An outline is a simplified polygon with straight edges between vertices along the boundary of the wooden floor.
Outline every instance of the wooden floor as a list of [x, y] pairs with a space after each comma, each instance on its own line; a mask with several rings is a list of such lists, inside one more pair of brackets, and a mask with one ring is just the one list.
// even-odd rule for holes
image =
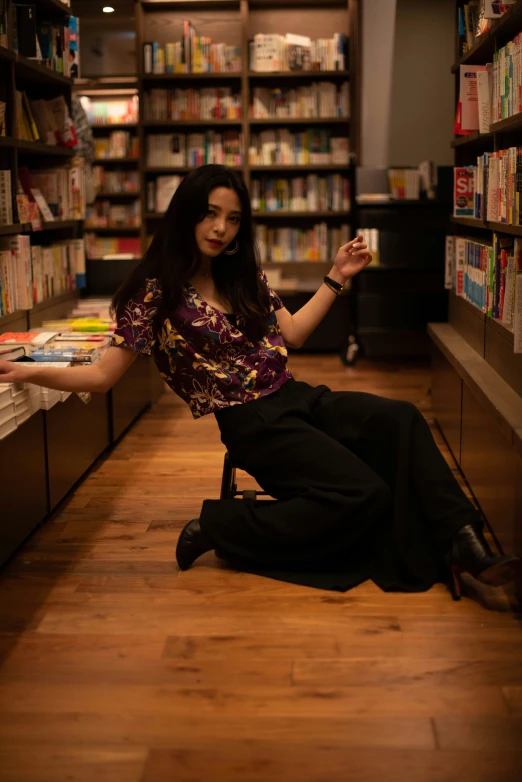
[[[213, 416], [194, 422], [185, 405], [169, 394], [130, 431], [113, 453], [97, 466], [57, 513], [24, 547], [0, 574], [0, 782], [312, 782], [399, 782], [515, 782], [522, 779], [522, 636], [520, 622], [503, 591], [478, 591], [468, 581], [468, 598], [455, 604], [442, 584], [423, 594], [383, 594], [371, 581], [345, 594], [316, 590], [235, 572], [208, 553], [188, 572], [178, 573], [173, 550], [182, 525], [197, 514], [203, 498], [218, 496], [223, 450]], [[335, 357], [299, 357], [290, 362], [296, 378], [344, 390], [364, 390], [412, 401], [430, 418], [429, 368], [361, 363], [345, 370]]]

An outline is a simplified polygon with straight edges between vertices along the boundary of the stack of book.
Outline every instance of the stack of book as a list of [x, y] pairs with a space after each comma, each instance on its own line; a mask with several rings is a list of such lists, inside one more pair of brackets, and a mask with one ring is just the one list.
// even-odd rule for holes
[[232, 46], [222, 43], [212, 43], [211, 37], [203, 36], [196, 36], [196, 30], [189, 20], [184, 20], [183, 25], [183, 35], [180, 40], [162, 45], [157, 42], [144, 42], [143, 47], [143, 69], [145, 74], [225, 72], [241, 72], [241, 47]]
[[13, 224], [12, 194], [11, 179], [11, 170], [0, 170], [0, 225], [4, 226]]
[[17, 201], [20, 222], [25, 223], [34, 221], [34, 215], [31, 211], [32, 204], [36, 204], [37, 212], [46, 221], [80, 219], [85, 218], [86, 204], [85, 173], [84, 160], [80, 158], [72, 158], [66, 166], [49, 169], [35, 169], [31, 171], [25, 166], [20, 168], [18, 173], [20, 186]]
[[301, 132], [292, 132], [286, 129], [268, 130], [257, 133], [252, 133], [248, 156], [250, 165], [328, 164], [335, 164], [344, 165], [349, 163], [349, 139], [345, 137], [335, 137], [330, 130], [322, 128], [311, 128]]
[[280, 118], [322, 118], [349, 117], [349, 85], [347, 81], [339, 85], [334, 83], [316, 81], [308, 85], [291, 88], [280, 87], [276, 88], [264, 87], [253, 87], [252, 92], [250, 112], [253, 119]]
[[138, 122], [139, 110], [139, 97], [136, 95], [128, 99], [98, 100], [92, 100], [86, 96], [82, 96], [80, 99], [87, 116], [89, 124], [94, 126], [98, 125], [117, 124], [135, 124]]
[[36, 14], [35, 4], [14, 4], [14, 12], [13, 16], [14, 28], [13, 49], [19, 54], [36, 60], [46, 67], [67, 77], [71, 76], [71, 62], [69, 56], [69, 52], [71, 48], [78, 52], [78, 20], [73, 16], [62, 22], [52, 21], [46, 21]]
[[195, 167], [209, 163], [223, 164], [229, 166], [242, 166], [243, 154], [243, 136], [240, 131], [230, 130], [222, 133], [214, 131], [186, 134], [178, 133], [170, 134], [150, 135], [147, 139], [147, 167]]
[[69, 239], [56, 242], [48, 246], [31, 245], [28, 234], [0, 238], [0, 316], [7, 315], [19, 310], [31, 309], [33, 305], [72, 290], [85, 287], [85, 251], [83, 239]]
[[108, 200], [97, 200], [94, 204], [87, 207], [86, 221], [83, 227], [88, 228], [133, 227], [139, 227], [141, 224], [141, 207], [139, 199], [129, 204], [114, 204]]
[[284, 227], [282, 228], [260, 224], [256, 225], [256, 233], [260, 254], [261, 262], [332, 262], [340, 246], [349, 241], [350, 235], [350, 226], [344, 223], [339, 227], [330, 227], [324, 222], [315, 224], [310, 228], [305, 229]]
[[394, 168], [388, 170], [389, 185], [393, 198], [397, 200], [418, 200], [420, 197], [420, 172], [418, 168]]
[[472, 217], [493, 222], [504, 223], [508, 225], [521, 225], [522, 177], [522, 147], [512, 147], [492, 153], [485, 153], [477, 158], [477, 166], [454, 167], [454, 216]]
[[295, 35], [290, 33], [284, 35], [259, 33], [255, 35], [249, 46], [250, 70], [260, 72], [303, 70], [318, 71], [341, 71], [346, 69], [348, 40], [343, 34], [337, 33], [330, 39], [321, 39], [313, 40], [306, 36]]
[[17, 138], [27, 141], [38, 141], [51, 145], [59, 145], [73, 148], [77, 143], [76, 135], [69, 111], [63, 95], [50, 99], [29, 99], [26, 93], [17, 90], [15, 93], [16, 123], [15, 123]]
[[97, 192], [118, 194], [119, 193], [137, 193], [139, 189], [139, 175], [137, 171], [110, 170], [106, 169], [96, 164], [93, 168], [93, 172], [95, 187]]
[[262, 177], [252, 180], [251, 196], [252, 210], [257, 211], [345, 211], [350, 211], [350, 195], [349, 180], [340, 174], [333, 174], [326, 176], [310, 174], [305, 177], [277, 178]]
[[241, 98], [240, 94], [227, 87], [209, 87], [198, 89], [166, 89], [162, 88], [152, 89], [145, 93], [144, 100], [144, 116], [146, 120], [192, 120], [241, 119]]
[[172, 198], [183, 178], [182, 176], [174, 175], [168, 175], [164, 176], [158, 176], [155, 180], [147, 181], [147, 212], [162, 213], [166, 211]]
[[141, 242], [139, 237], [101, 237], [93, 233], [87, 232], [84, 237], [87, 257], [92, 260], [105, 259], [109, 260], [115, 257], [133, 258], [137, 258], [141, 256]]
[[517, 354], [522, 351], [522, 239], [494, 234], [492, 245], [458, 236], [446, 237], [445, 286], [464, 298], [489, 316], [498, 320], [515, 335], [514, 350]]
[[127, 131], [112, 131], [107, 138], [95, 138], [94, 141], [96, 158], [102, 160], [106, 158], [125, 158], [127, 157], [138, 158], [139, 150], [139, 140], [136, 135], [132, 135]]
[[0, 349], [9, 348], [23, 348], [25, 355], [31, 356], [32, 352], [44, 347], [58, 336], [58, 332], [50, 332], [32, 331], [30, 332], [6, 332], [0, 335]]

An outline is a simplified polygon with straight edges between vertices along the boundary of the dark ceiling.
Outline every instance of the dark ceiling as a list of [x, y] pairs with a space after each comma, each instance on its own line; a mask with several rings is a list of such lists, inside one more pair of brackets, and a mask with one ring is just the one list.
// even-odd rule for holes
[[[112, 23], [131, 18], [134, 13], [135, 0], [72, 0], [71, 6], [74, 15], [81, 19], [96, 19], [108, 23]], [[109, 5], [115, 9], [114, 13], [109, 14], [103, 13], [102, 8]]]

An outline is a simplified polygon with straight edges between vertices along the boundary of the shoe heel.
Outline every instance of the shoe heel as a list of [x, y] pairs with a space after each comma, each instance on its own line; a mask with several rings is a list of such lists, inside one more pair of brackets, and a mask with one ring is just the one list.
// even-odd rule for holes
[[462, 596], [461, 571], [457, 566], [451, 564], [450, 568], [449, 579], [449, 586], [452, 597], [454, 601], [460, 601]]

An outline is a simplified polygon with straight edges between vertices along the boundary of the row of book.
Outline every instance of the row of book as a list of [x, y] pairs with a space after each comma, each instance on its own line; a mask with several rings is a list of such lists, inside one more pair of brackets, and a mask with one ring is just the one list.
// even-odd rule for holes
[[457, 28], [459, 40], [459, 51], [460, 55], [465, 54], [474, 44], [478, 36], [482, 35], [490, 29], [491, 24], [491, 20], [500, 18], [516, 0], [470, 0], [470, 2], [465, 3], [457, 9]]
[[115, 204], [110, 201], [98, 199], [94, 204], [88, 206], [85, 221], [85, 228], [131, 227], [139, 227], [141, 224], [141, 210], [139, 198], [129, 204]]
[[510, 225], [521, 225], [522, 161], [522, 147], [513, 147], [493, 153], [485, 153], [477, 158], [477, 166], [454, 167], [454, 215], [470, 217]]
[[26, 166], [19, 169], [19, 176], [20, 188], [24, 195], [17, 194], [17, 203], [20, 223], [32, 223], [36, 215], [30, 211], [35, 203], [43, 219], [50, 222], [56, 219], [63, 220], [80, 220], [85, 217], [86, 205], [85, 172], [83, 158], [70, 158], [66, 164], [60, 167], [45, 169], [34, 169], [30, 171]]
[[295, 88], [287, 88], [253, 87], [250, 111], [251, 117], [255, 119], [282, 118], [325, 118], [344, 117], [348, 118], [350, 114], [350, 106], [349, 83], [344, 81], [341, 85], [330, 82], [315, 82]]
[[[13, 49], [21, 55], [36, 60], [46, 67], [67, 77], [78, 76], [78, 68], [77, 59], [79, 51], [79, 20], [73, 16], [69, 17], [63, 21], [48, 21], [37, 13], [38, 5], [34, 4], [14, 4], [13, 20], [14, 24]], [[74, 57], [70, 56], [71, 49], [74, 53]]]
[[13, 224], [12, 192], [11, 177], [11, 170], [0, 170], [0, 225], [4, 226]]
[[103, 100], [99, 99], [93, 100], [87, 96], [81, 96], [80, 100], [86, 113], [89, 124], [94, 126], [99, 125], [122, 124], [137, 124], [139, 115], [139, 97], [137, 95], [124, 99]]
[[161, 88], [148, 90], [144, 96], [144, 116], [146, 120], [201, 120], [224, 119], [241, 119], [241, 98], [240, 94], [227, 87], [209, 87], [200, 89], [165, 89]]
[[310, 128], [304, 131], [294, 132], [286, 129], [268, 130], [252, 134], [248, 157], [250, 165], [279, 165], [302, 164], [335, 164], [344, 165], [349, 163], [349, 138], [336, 136], [333, 131], [323, 128]]
[[196, 133], [152, 134], [147, 137], [147, 166], [172, 167], [198, 166], [209, 163], [215, 163], [230, 166], [241, 166], [243, 161], [243, 134], [235, 129], [222, 132], [210, 131], [202, 133]]
[[520, 112], [522, 108], [522, 33], [518, 33], [513, 40], [509, 42], [494, 53], [492, 66], [486, 66], [487, 77], [492, 81], [491, 122], [498, 122]]
[[182, 176], [174, 175], [157, 176], [155, 180], [148, 180], [146, 194], [147, 212], [164, 213], [167, 209], [172, 198], [183, 178]]
[[83, 239], [68, 239], [45, 246], [31, 245], [28, 234], [0, 238], [0, 316], [7, 315], [20, 310], [30, 309], [36, 304], [71, 290], [85, 287], [85, 252]]
[[93, 172], [94, 184], [97, 193], [112, 193], [117, 194], [138, 193], [140, 185], [138, 172], [134, 170], [114, 170], [106, 169], [99, 165], [93, 165]]
[[[48, 410], [60, 401], [64, 401], [70, 396], [71, 392], [54, 391], [34, 384], [20, 384], [0, 383], [0, 441], [18, 428], [41, 409]], [[51, 365], [63, 368], [71, 366], [67, 361]], [[6, 352], [0, 344], [0, 359], [6, 360]], [[44, 361], [39, 366], [49, 366]]]
[[350, 240], [350, 227], [347, 223], [337, 227], [329, 227], [326, 222], [317, 223], [306, 229], [271, 226], [259, 223], [256, 227], [256, 236], [259, 249], [261, 262], [321, 262], [333, 260], [340, 246], [344, 244]]
[[101, 160], [108, 158], [125, 158], [130, 157], [138, 159], [139, 153], [139, 140], [137, 136], [126, 131], [111, 131], [108, 137], [101, 138], [97, 137], [94, 139], [95, 153], [96, 158]]
[[122, 236], [118, 237], [100, 236], [94, 233], [88, 231], [84, 234], [86, 254], [88, 259], [105, 259], [109, 260], [115, 258], [132, 258], [141, 256], [141, 241], [139, 237], [130, 237]]
[[73, 147], [77, 145], [77, 137], [63, 94], [51, 99], [29, 99], [26, 93], [18, 90], [15, 93], [16, 123], [16, 134], [18, 139], [35, 142], [39, 141], [46, 144]]
[[388, 173], [389, 186], [393, 198], [397, 200], [416, 200], [420, 199], [421, 179], [419, 168], [403, 168], [399, 169], [395, 168], [389, 168]]
[[289, 71], [295, 70], [318, 71], [340, 71], [345, 70], [347, 61], [348, 38], [341, 33], [337, 33], [330, 39], [321, 39], [313, 40], [309, 37], [288, 33], [284, 35], [259, 33], [254, 36], [254, 40], [249, 43], [249, 60], [250, 70], [260, 72]]
[[310, 211], [332, 211], [347, 212], [350, 208], [350, 191], [349, 180], [340, 174], [333, 174], [326, 176], [322, 176], [315, 174], [310, 174], [305, 177], [279, 178], [262, 177], [253, 179], [251, 185], [251, 202], [253, 211], [263, 211], [270, 212], [282, 210], [291, 212]]
[[241, 68], [241, 48], [223, 43], [213, 43], [211, 38], [207, 36], [197, 36], [195, 28], [189, 20], [183, 20], [183, 34], [179, 40], [162, 45], [157, 42], [144, 42], [143, 47], [143, 70], [145, 74], [165, 74], [220, 72], [239, 72]]
[[522, 239], [493, 234], [493, 245], [462, 237], [446, 236], [445, 276], [445, 287], [454, 291], [459, 296], [464, 298], [490, 317], [498, 320], [515, 335], [514, 352], [522, 354]]

